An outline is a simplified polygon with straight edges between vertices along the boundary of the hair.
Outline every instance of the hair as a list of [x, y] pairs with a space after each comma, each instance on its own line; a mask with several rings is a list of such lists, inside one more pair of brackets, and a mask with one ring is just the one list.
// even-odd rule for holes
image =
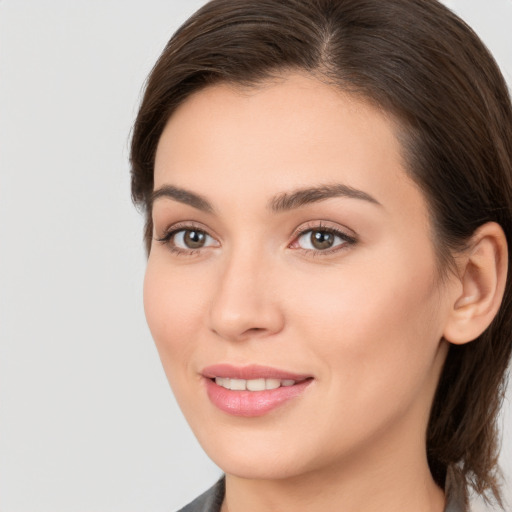
[[[506, 83], [489, 51], [466, 24], [436, 0], [213, 0], [201, 8], [173, 35], [150, 74], [133, 132], [131, 146], [132, 198], [146, 214], [145, 241], [149, 253], [152, 235], [151, 202], [155, 153], [160, 136], [173, 111], [192, 94], [212, 84], [223, 83], [252, 87], [290, 71], [306, 72], [378, 107], [397, 121], [398, 133], [408, 174], [422, 190], [429, 209], [436, 250], [443, 270], [452, 266], [454, 254], [463, 249], [479, 226], [493, 220], [503, 227], [508, 245], [512, 248], [512, 107]], [[451, 344], [434, 400], [426, 433], [428, 462], [434, 479], [443, 488], [447, 471], [455, 472], [465, 487], [501, 504], [498, 460], [499, 445], [497, 418], [503, 398], [512, 344], [512, 286], [509, 272], [502, 306], [490, 327], [477, 339], [461, 346]]]

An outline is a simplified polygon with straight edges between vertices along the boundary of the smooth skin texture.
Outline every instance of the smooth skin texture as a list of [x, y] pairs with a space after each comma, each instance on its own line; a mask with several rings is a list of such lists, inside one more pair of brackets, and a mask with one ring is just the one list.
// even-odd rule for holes
[[[421, 192], [406, 174], [392, 120], [377, 109], [305, 74], [286, 74], [282, 79], [246, 90], [224, 84], [208, 87], [186, 100], [171, 117], [159, 141], [155, 166], [155, 192], [169, 186], [192, 193], [170, 196], [159, 192], [153, 206], [154, 235], [145, 279], [144, 296], [147, 319], [171, 387], [193, 431], [209, 456], [226, 472], [226, 498], [222, 509], [237, 512], [290, 510], [363, 512], [408, 510], [442, 512], [445, 496], [431, 479], [425, 452], [425, 433], [430, 407], [448, 347], [443, 335], [454, 335], [457, 343], [469, 342], [486, 322], [472, 306], [485, 296], [499, 297], [503, 271], [503, 240], [496, 225], [485, 226], [473, 249], [457, 259], [459, 274], [440, 280], [426, 203]], [[207, 397], [202, 368], [219, 362], [240, 366], [259, 364], [314, 377], [301, 396], [260, 417], [235, 417], [216, 408]], [[336, 185], [343, 194], [309, 201], [285, 201], [298, 190]], [[486, 268], [494, 261], [496, 272], [481, 272], [469, 263], [476, 252]]]

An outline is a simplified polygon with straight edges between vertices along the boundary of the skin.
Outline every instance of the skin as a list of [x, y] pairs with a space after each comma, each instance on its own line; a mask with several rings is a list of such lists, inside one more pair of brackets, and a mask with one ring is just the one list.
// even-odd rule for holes
[[[203, 197], [211, 204], [211, 212], [169, 197], [158, 197], [153, 204], [154, 235], [145, 278], [144, 299], [147, 319], [169, 381], [188, 422], [207, 453], [227, 474], [224, 511], [339, 510], [357, 512], [410, 510], [441, 512], [445, 496], [432, 480], [426, 460], [425, 434], [429, 411], [448, 345], [442, 338], [452, 317], [453, 305], [463, 291], [463, 281], [453, 276], [440, 281], [425, 198], [406, 174], [392, 120], [376, 108], [306, 75], [288, 74], [279, 81], [244, 90], [223, 84], [209, 87], [187, 99], [172, 116], [160, 138], [155, 162], [155, 191], [165, 186], [181, 187]], [[302, 395], [258, 418], [231, 416], [213, 406], [206, 394], [202, 368], [217, 363], [266, 365], [314, 377]], [[337, 183], [362, 191], [377, 202], [340, 195], [276, 213], [267, 206], [276, 196], [301, 189]], [[199, 250], [176, 253], [171, 249], [183, 240], [177, 236], [164, 242], [158, 241], [173, 227], [191, 226], [207, 233], [207, 243]], [[308, 234], [298, 236], [296, 231], [327, 228], [347, 233], [355, 242], [335, 238], [336, 251], [313, 250]]]

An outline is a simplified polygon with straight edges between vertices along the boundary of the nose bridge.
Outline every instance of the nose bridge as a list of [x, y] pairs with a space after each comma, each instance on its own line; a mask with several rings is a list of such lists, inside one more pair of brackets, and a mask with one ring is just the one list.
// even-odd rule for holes
[[277, 298], [272, 291], [272, 258], [265, 254], [260, 250], [256, 250], [249, 242], [233, 248], [225, 255], [212, 299], [210, 314], [211, 329], [223, 338], [235, 340], [257, 335], [262, 336], [277, 332], [282, 328], [283, 319]]

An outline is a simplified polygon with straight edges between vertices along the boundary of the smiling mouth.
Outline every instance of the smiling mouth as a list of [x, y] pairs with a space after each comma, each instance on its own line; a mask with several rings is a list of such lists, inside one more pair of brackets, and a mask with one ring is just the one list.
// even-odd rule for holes
[[222, 377], [216, 377], [210, 380], [214, 381], [218, 385], [228, 390], [237, 391], [254, 391], [252, 392], [278, 389], [281, 387], [288, 387], [293, 386], [297, 383], [308, 379], [295, 380], [289, 379], [263, 378], [249, 379], [226, 378]]
[[232, 416], [245, 417], [253, 417], [262, 416], [280, 407], [304, 394], [306, 390], [314, 380], [314, 376], [294, 373], [274, 368], [258, 365], [252, 365], [240, 367], [224, 364], [218, 364], [203, 369], [202, 375], [206, 384], [206, 393], [212, 404], [222, 411]]

